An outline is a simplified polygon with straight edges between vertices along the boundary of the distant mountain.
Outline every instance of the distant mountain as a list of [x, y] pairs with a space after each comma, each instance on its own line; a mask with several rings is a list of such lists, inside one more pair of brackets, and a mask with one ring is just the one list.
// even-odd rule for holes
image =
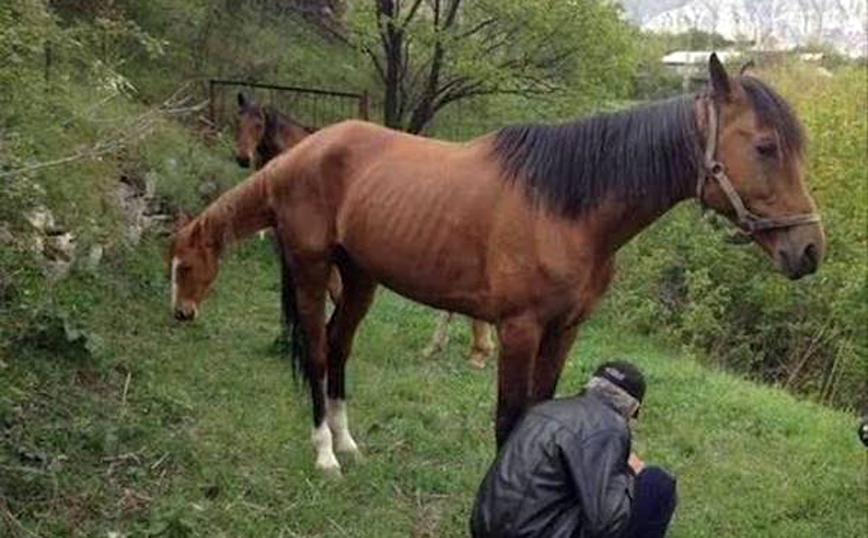
[[868, 56], [868, 11], [865, 0], [621, 0], [629, 18], [644, 29], [665, 32], [680, 32], [692, 29], [716, 32], [730, 39], [752, 40], [763, 48], [784, 49], [815, 43], [825, 43], [850, 56]]

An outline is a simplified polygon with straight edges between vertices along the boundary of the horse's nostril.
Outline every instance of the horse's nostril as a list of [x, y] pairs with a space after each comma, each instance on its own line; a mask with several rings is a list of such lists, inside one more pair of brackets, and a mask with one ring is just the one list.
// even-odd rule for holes
[[250, 161], [250, 159], [246, 157], [238, 156], [237, 158], [236, 156], [237, 163], [243, 168], [245, 168], [249, 167]]
[[781, 268], [783, 269], [785, 273], [791, 273], [791, 265], [789, 256], [786, 249], [778, 250], [778, 256], [780, 263]]
[[806, 273], [811, 273], [815, 271], [818, 265], [819, 259], [819, 255], [817, 247], [812, 243], [806, 246], [803, 253], [803, 260], [804, 268]]

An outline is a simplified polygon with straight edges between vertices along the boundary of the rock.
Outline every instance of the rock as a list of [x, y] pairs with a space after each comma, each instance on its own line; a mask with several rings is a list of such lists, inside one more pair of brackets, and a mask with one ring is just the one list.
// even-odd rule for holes
[[74, 260], [75, 238], [73, 234], [69, 232], [65, 232], [54, 235], [48, 235], [45, 239], [43, 253], [48, 260], [55, 261], [70, 262]]
[[52, 230], [56, 229], [55, 221], [52, 212], [43, 206], [39, 206], [25, 213], [24, 216], [27, 221], [35, 228], [39, 231], [44, 233], [48, 230]]
[[11, 231], [10, 231], [5, 223], [0, 223], [0, 245], [9, 245], [14, 243], [15, 239]]
[[92, 246], [88, 254], [85, 264], [85, 268], [91, 272], [95, 272], [98, 268], [104, 254], [104, 247], [98, 244]]
[[202, 198], [206, 200], [210, 200], [214, 199], [219, 191], [218, 185], [213, 181], [203, 181], [198, 187], [198, 192]]

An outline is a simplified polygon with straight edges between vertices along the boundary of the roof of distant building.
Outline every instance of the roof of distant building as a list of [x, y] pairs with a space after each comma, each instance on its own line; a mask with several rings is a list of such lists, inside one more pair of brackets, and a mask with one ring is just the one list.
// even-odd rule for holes
[[[671, 65], [698, 65], [707, 63], [713, 51], [675, 51], [664, 56], [661, 61], [666, 64]], [[717, 55], [720, 60], [725, 63], [729, 60], [742, 56], [742, 53], [738, 51], [718, 51]]]

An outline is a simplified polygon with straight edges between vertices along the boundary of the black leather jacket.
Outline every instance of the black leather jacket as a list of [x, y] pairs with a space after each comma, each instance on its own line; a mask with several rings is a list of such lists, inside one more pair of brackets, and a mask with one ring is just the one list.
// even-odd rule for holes
[[480, 487], [471, 519], [471, 530], [474, 538], [607, 538], [620, 536], [627, 526], [631, 510], [634, 475], [627, 462], [630, 453], [631, 437], [625, 419], [597, 395], [589, 395], [545, 402], [530, 409], [509, 437]]

